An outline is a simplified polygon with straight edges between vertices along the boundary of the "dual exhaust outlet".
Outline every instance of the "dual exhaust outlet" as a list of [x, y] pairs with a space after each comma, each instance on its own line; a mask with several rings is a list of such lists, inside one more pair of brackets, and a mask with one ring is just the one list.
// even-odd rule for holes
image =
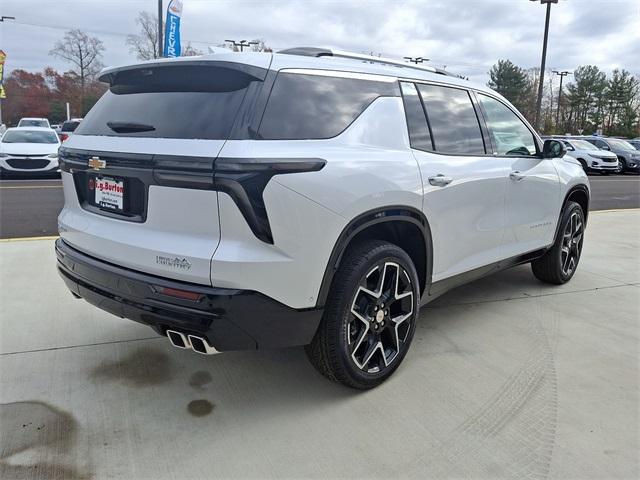
[[210, 355], [220, 353], [212, 346], [211, 346], [205, 338], [193, 335], [186, 335], [180, 332], [173, 330], [166, 330], [166, 334], [173, 346], [182, 349], [192, 349], [196, 352], [201, 354]]

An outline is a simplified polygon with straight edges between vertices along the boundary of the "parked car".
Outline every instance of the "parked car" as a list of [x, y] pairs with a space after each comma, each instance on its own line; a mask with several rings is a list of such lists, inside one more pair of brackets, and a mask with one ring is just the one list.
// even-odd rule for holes
[[83, 118], [75, 118], [64, 122], [61, 127], [60, 133], [59, 134], [61, 142], [66, 141], [73, 133], [79, 125]]
[[19, 122], [17, 126], [20, 127], [37, 127], [50, 128], [49, 120], [45, 118], [23, 117]]
[[0, 173], [4, 175], [8, 174], [27, 173], [49, 174], [58, 172], [58, 148], [60, 144], [58, 137], [52, 129], [43, 127], [20, 127], [7, 129], [0, 141]]
[[619, 171], [619, 163], [617, 155], [613, 152], [600, 149], [588, 141], [574, 138], [556, 137], [547, 137], [554, 138], [563, 142], [567, 149], [567, 153], [578, 160], [581, 164], [585, 172], [595, 171], [605, 175]]
[[633, 146], [636, 150], [640, 150], [640, 140], [636, 139], [632, 139], [634, 140], [628, 140], [627, 142]]
[[571, 280], [579, 263], [589, 204], [589, 181], [579, 162], [566, 156], [562, 142], [541, 139], [516, 109], [499, 94], [441, 70], [377, 57], [328, 50], [301, 48], [276, 53], [233, 53], [148, 62], [104, 70], [99, 78], [110, 87], [59, 151], [66, 203], [59, 217], [60, 238], [56, 243], [59, 273], [73, 294], [108, 312], [146, 324], [168, 337], [174, 346], [204, 354], [235, 350], [305, 345], [310, 362], [326, 377], [358, 389], [373, 388], [391, 375], [404, 359], [414, 334], [419, 307], [454, 287], [511, 266], [531, 262], [533, 274], [544, 283], [561, 284]]
[[633, 172], [640, 172], [640, 155], [633, 146], [624, 140], [609, 137], [591, 136], [575, 137], [576, 138], [585, 140], [593, 144], [603, 150], [611, 151], [617, 155], [619, 163], [618, 173]]

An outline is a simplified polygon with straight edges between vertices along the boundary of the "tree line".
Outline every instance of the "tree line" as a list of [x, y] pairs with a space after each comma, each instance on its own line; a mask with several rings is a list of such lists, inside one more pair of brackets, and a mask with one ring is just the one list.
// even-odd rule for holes
[[[552, 71], [545, 72], [546, 81], [544, 86], [540, 126], [541, 133], [550, 134], [585, 134], [600, 133], [607, 135], [632, 138], [640, 135], [640, 80], [625, 69], [615, 69], [609, 76], [596, 65], [578, 66], [572, 73], [572, 80], [564, 82], [561, 93]], [[489, 71], [490, 80], [488, 86], [504, 96], [520, 110], [530, 123], [534, 123], [539, 74], [539, 68], [524, 69], [507, 60], [499, 60]]]

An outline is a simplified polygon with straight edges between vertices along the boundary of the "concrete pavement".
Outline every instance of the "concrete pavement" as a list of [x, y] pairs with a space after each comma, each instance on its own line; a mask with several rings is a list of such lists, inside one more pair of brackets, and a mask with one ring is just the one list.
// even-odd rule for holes
[[403, 365], [389, 381], [371, 392], [358, 393], [327, 382], [307, 363], [302, 349], [231, 353], [210, 357], [177, 350], [144, 326], [116, 318], [72, 298], [56, 275], [52, 241], [0, 242], [0, 478], [341, 478], [638, 478], [640, 363], [640, 210], [591, 213], [581, 262], [573, 281], [559, 288], [538, 283], [525, 265], [456, 289], [422, 311], [413, 345]]

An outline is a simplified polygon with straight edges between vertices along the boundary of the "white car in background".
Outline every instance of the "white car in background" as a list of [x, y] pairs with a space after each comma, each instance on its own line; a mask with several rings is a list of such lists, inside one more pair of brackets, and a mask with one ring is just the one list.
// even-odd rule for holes
[[8, 128], [0, 141], [0, 174], [16, 173], [58, 173], [58, 150], [60, 143], [58, 136], [51, 128], [36, 127], [26, 128]]
[[567, 149], [567, 154], [577, 159], [581, 164], [585, 172], [595, 171], [605, 175], [618, 171], [619, 165], [617, 155], [613, 152], [601, 149], [589, 142], [585, 140], [570, 138], [563, 138], [555, 137], [563, 142]]
[[44, 118], [30, 117], [25, 117], [19, 120], [17, 127], [34, 127], [51, 128], [48, 119]]

